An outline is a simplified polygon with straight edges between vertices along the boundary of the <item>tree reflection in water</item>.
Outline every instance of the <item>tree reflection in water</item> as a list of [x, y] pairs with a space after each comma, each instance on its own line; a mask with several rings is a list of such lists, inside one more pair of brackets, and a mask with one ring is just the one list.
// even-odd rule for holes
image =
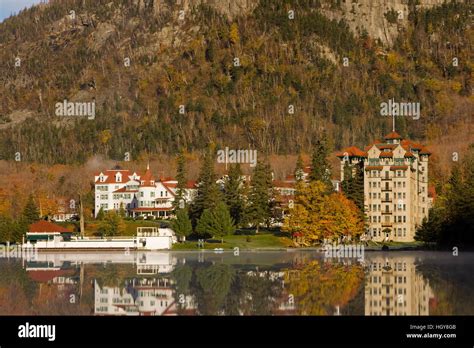
[[352, 259], [325, 259], [318, 253], [283, 253], [250, 253], [239, 258], [232, 255], [207, 255], [208, 260], [204, 261], [194, 255], [176, 256], [174, 261], [162, 268], [154, 268], [151, 273], [143, 273], [132, 263], [103, 264], [62, 261], [53, 265], [42, 262], [22, 264], [21, 260], [9, 259], [0, 259], [0, 315], [233, 315], [468, 315], [474, 313], [474, 299], [471, 295], [474, 288], [474, 253], [464, 253], [455, 258], [451, 253], [429, 252], [368, 253], [363, 265]]

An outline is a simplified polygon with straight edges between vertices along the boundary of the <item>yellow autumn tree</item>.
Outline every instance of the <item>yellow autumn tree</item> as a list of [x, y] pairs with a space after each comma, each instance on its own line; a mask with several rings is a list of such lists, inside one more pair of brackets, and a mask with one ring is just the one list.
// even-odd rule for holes
[[236, 23], [233, 23], [230, 28], [229, 38], [231, 43], [234, 45], [236, 45], [240, 42], [240, 38], [238, 26]]
[[284, 220], [283, 230], [290, 233], [294, 236], [298, 236], [298, 243], [302, 246], [307, 246], [319, 244], [325, 239], [335, 239], [346, 236], [354, 239], [363, 234], [364, 224], [358, 212], [356, 205], [339, 193], [326, 194], [326, 187], [323, 182], [316, 181], [301, 185], [295, 198], [295, 203], [289, 214]]
[[343, 308], [356, 296], [362, 284], [364, 277], [364, 273], [362, 267], [356, 264], [352, 265], [346, 265], [339, 263], [323, 263], [319, 261], [312, 261], [298, 270], [294, 270], [285, 272], [285, 284], [287, 284], [287, 291], [294, 296], [295, 309], [298, 315], [332, 315], [337, 307]]

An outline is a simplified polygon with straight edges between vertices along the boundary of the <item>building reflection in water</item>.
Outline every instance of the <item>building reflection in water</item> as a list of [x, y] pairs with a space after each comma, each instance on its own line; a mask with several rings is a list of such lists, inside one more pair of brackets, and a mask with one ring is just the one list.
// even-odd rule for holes
[[[248, 256], [238, 259], [231, 255], [207, 255], [205, 261], [203, 255], [180, 255], [168, 252], [144, 253], [122, 253], [98, 254], [88, 253], [40, 254], [34, 259], [23, 260], [23, 268], [33, 282], [37, 284], [37, 298], [53, 297], [68, 304], [81, 303], [81, 314], [89, 314], [105, 316], [138, 315], [299, 315], [354, 315], [381, 316], [404, 315], [428, 315], [437, 302], [428, 280], [422, 276], [417, 267], [423, 259], [415, 255], [397, 255], [377, 253], [366, 254], [365, 260], [362, 264], [355, 260], [329, 260], [319, 257], [307, 258], [297, 255], [281, 254], [267, 264], [260, 264]], [[64, 307], [73, 314], [74, 308]]]
[[429, 285], [428, 281], [424, 279], [422, 275], [416, 271], [416, 258], [411, 256], [391, 257], [378, 256], [371, 257], [367, 264], [367, 268], [365, 291], [365, 315], [370, 316], [377, 316], [429, 315], [429, 308], [430, 300], [434, 300], [434, 295]]

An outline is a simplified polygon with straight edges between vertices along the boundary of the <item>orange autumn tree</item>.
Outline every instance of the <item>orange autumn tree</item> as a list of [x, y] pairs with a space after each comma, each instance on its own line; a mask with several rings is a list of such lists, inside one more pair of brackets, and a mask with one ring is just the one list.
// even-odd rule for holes
[[303, 184], [299, 186], [295, 199], [295, 203], [289, 214], [284, 220], [283, 230], [299, 237], [299, 244], [303, 246], [308, 246], [321, 243], [325, 239], [337, 239], [341, 237], [351, 237], [351, 239], [355, 239], [363, 233], [364, 227], [364, 223], [355, 204], [339, 193], [326, 194], [326, 186], [321, 181], [315, 181], [307, 184]]
[[299, 270], [294, 270], [285, 272], [285, 284], [287, 284], [287, 291], [294, 296], [294, 303], [297, 314], [302, 315], [332, 315], [337, 307], [343, 308], [355, 297], [363, 283], [364, 275], [362, 267], [356, 264], [352, 265], [346, 265], [339, 263], [332, 263], [317, 261], [312, 261]]

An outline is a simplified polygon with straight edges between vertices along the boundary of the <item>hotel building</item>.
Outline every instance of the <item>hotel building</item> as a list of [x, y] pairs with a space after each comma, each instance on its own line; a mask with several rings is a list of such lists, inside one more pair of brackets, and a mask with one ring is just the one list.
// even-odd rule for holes
[[356, 166], [360, 166], [364, 173], [364, 205], [368, 228], [366, 232], [368, 238], [377, 241], [394, 241], [409, 242], [414, 240], [416, 230], [421, 224], [424, 218], [428, 216], [428, 211], [431, 205], [431, 201], [428, 194], [428, 166], [430, 153], [423, 145], [404, 139], [396, 132], [392, 132], [384, 137], [384, 141], [377, 140], [362, 150], [354, 146], [345, 149], [336, 155], [340, 158], [341, 181], [344, 181], [344, 167], [347, 162], [355, 172]]

